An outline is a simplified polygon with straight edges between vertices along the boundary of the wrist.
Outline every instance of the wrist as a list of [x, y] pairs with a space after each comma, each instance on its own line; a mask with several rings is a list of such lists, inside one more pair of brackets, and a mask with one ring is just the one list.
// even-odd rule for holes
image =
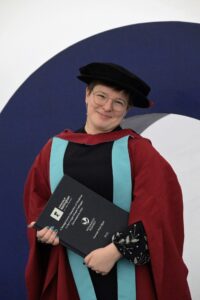
[[110, 243], [107, 247], [109, 247], [113, 257], [117, 262], [122, 256], [122, 255], [117, 248], [114, 243]]

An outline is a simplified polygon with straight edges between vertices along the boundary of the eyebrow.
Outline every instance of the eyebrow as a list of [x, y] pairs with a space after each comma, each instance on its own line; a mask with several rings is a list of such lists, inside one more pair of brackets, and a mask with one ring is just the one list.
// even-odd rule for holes
[[[121, 100], [128, 103], [128, 100], [123, 98], [117, 97], [113, 97], [115, 98], [111, 97], [111, 99], [117, 100], [115, 99], [120, 100]], [[95, 92], [100, 92], [108, 96], [109, 96], [108, 93], [105, 92], [100, 90], [95, 90], [97, 91], [93, 90]]]

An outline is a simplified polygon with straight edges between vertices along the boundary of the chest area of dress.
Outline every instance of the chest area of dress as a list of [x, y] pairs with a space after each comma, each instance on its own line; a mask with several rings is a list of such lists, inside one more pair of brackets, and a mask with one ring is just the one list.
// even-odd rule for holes
[[112, 163], [112, 152], [113, 142], [108, 142], [100, 144], [94, 145], [88, 145], [69, 142], [68, 146], [65, 152], [64, 159], [64, 173], [71, 176], [99, 194], [111, 201], [113, 197], [113, 186]]

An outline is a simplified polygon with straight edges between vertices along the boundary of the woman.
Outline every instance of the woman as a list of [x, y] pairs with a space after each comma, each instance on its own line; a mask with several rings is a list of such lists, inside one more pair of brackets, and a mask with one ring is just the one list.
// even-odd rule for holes
[[[78, 78], [87, 83], [85, 100], [87, 109], [87, 116], [85, 126], [76, 132], [66, 130], [48, 142], [37, 157], [30, 171], [25, 188], [25, 207], [27, 219], [30, 248], [30, 253], [26, 271], [26, 278], [29, 296], [30, 300], [64, 299], [69, 300], [118, 300], [126, 299], [149, 300], [175, 300], [179, 299], [186, 300], [191, 299], [187, 283], [187, 270], [182, 259], [183, 237], [183, 220], [181, 191], [175, 174], [169, 165], [152, 146], [149, 141], [143, 138], [130, 129], [121, 129], [120, 124], [127, 112], [132, 106], [143, 107], [149, 107], [152, 103], [146, 98], [150, 90], [148, 85], [132, 73], [118, 65], [107, 63], [92, 63], [81, 68]], [[106, 198], [129, 211], [129, 225], [124, 232], [117, 232], [110, 244], [105, 247], [96, 249], [87, 255], [84, 259], [59, 245], [59, 238], [54, 228], [45, 228], [36, 232], [33, 228], [34, 223], [64, 173], [68, 174]], [[55, 163], [52, 169], [52, 159]]]

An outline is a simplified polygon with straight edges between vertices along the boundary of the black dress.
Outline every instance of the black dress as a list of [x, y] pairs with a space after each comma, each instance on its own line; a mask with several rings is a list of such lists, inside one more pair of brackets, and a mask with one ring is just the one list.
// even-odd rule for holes
[[[95, 145], [88, 145], [69, 142], [69, 143], [64, 156], [64, 173], [67, 174], [85, 185], [97, 193], [101, 195], [109, 201], [113, 202], [113, 186], [112, 163], [112, 151], [113, 141], [111, 142], [107, 142]], [[117, 300], [117, 272], [115, 265], [107, 275], [103, 276], [89, 269], [89, 271], [96, 295], [97, 300]], [[120, 252], [131, 261], [134, 261], [137, 253], [146, 253], [142, 255], [142, 264], [149, 261], [149, 255], [147, 250], [147, 246], [145, 232], [142, 224], [137, 224], [136, 222], [134, 230], [135, 231], [137, 227], [137, 235], [142, 237], [135, 248], [135, 256], [132, 246], [131, 251], [131, 256], [128, 250], [130, 246], [120, 242], [120, 244], [117, 243], [121, 237], [123, 238], [132, 233], [133, 229], [132, 227], [128, 228], [126, 232], [117, 235], [115, 244]], [[77, 131], [78, 132], [86, 133], [83, 128]], [[118, 126], [115, 130], [122, 130]], [[137, 256], [138, 265], [140, 258]]]
[[[111, 154], [112, 146], [113, 142], [109, 142], [101, 144], [95, 145], [86, 145], [69, 142], [68, 146], [65, 153], [64, 160], [64, 173], [69, 175], [104, 197], [108, 200], [112, 202], [113, 194], [113, 189], [112, 191], [113, 183], [112, 175]], [[117, 287], [116, 266], [105, 276], [103, 276], [89, 269], [89, 270], [94, 287], [96, 295], [98, 300], [117, 300]]]

